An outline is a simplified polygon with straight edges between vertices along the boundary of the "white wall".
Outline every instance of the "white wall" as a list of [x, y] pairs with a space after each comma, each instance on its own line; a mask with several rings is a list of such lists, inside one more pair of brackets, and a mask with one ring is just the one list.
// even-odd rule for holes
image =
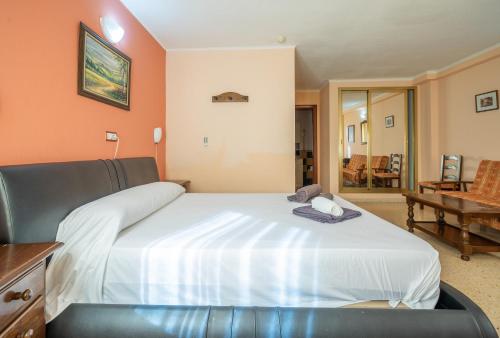
[[[393, 153], [396, 154], [404, 154], [405, 136], [405, 96], [403, 92], [397, 93], [392, 93], [388, 92], [382, 99], [373, 102], [371, 112], [372, 116], [371, 121], [371, 150], [373, 156], [380, 156], [384, 155], [388, 156]], [[385, 123], [385, 118], [391, 115], [394, 117], [394, 127], [386, 128]], [[402, 162], [406, 162], [405, 158]]]
[[[482, 93], [500, 89], [500, 56], [489, 61], [437, 80], [437, 92], [432, 94], [437, 95], [438, 105], [440, 136], [440, 152], [448, 154], [462, 154], [464, 158], [463, 167], [463, 178], [467, 180], [474, 178], [480, 161], [484, 159], [495, 160], [500, 160], [500, 109], [478, 113], [475, 110], [475, 95]], [[429, 171], [436, 175], [439, 171], [439, 165], [435, 165]], [[433, 160], [439, 163], [439, 158]]]
[[331, 130], [332, 130], [330, 114], [330, 86], [328, 83], [320, 89], [320, 101], [321, 109], [319, 112], [319, 128], [318, 128], [320, 136], [319, 149], [319, 164], [320, 162], [319, 183], [321, 184], [323, 192], [328, 192], [333, 191], [331, 187], [331, 181], [332, 173], [331, 171], [333, 167], [330, 162], [332, 160], [336, 158], [330, 156], [330, 149], [335, 147], [331, 139]]
[[[268, 49], [214, 50], [169, 51], [167, 57], [167, 132], [166, 136], [167, 150], [167, 178], [183, 178], [192, 180], [191, 190], [195, 192], [278, 192], [293, 191], [295, 178], [294, 144], [295, 114], [295, 57], [293, 48]], [[232, 91], [249, 96], [249, 103], [211, 103], [211, 97], [227, 91]], [[209, 138], [208, 147], [203, 145], [204, 136]]]

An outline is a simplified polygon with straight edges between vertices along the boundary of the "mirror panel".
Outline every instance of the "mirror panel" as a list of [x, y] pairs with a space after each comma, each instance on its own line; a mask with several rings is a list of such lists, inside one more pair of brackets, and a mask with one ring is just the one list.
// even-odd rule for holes
[[406, 126], [406, 90], [372, 90], [369, 92], [370, 98], [370, 115], [371, 121], [370, 135], [372, 178], [372, 190], [383, 190], [387, 192], [399, 192], [405, 188], [406, 176], [405, 132]]
[[415, 148], [414, 144], [415, 130], [415, 88], [377, 88], [341, 89], [339, 97], [341, 143], [341, 153], [339, 157], [341, 192], [388, 192], [399, 193], [407, 190], [414, 191], [415, 179]]
[[343, 137], [342, 172], [342, 179], [341, 183], [343, 188], [352, 189], [366, 189], [368, 186], [367, 172], [368, 140], [368, 111], [367, 107], [368, 103], [368, 91], [364, 90], [347, 90], [341, 92], [342, 129]]

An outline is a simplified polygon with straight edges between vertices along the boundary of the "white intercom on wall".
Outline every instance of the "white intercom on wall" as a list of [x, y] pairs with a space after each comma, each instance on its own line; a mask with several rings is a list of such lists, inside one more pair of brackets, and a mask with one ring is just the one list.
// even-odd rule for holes
[[157, 144], [161, 141], [162, 135], [162, 128], [158, 127], [156, 128], [154, 128], [153, 139], [154, 139], [154, 143]]

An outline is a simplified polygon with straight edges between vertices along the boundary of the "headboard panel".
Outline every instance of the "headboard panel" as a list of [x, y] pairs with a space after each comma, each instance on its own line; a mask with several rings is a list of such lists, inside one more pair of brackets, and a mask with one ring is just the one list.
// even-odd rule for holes
[[155, 159], [150, 157], [139, 157], [137, 158], [125, 158], [112, 160], [113, 163], [117, 172], [119, 184], [121, 190], [144, 184], [160, 181]]
[[79, 206], [117, 191], [118, 187], [116, 176], [113, 166], [108, 161], [90, 161], [21, 165], [0, 167], [0, 243], [48, 242], [54, 241], [56, 236], [58, 224], [70, 212]]
[[[55, 240], [59, 223], [75, 208], [115, 192], [137, 185], [158, 181], [158, 174], [154, 158], [132, 158], [134, 159], [104, 160], [20, 165], [0, 167], [0, 243], [16, 243], [49, 242]], [[120, 166], [121, 182], [117, 171], [117, 162]]]

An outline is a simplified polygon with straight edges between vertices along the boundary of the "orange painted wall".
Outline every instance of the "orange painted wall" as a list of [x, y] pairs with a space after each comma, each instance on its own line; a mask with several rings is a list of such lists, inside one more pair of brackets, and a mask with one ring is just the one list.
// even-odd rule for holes
[[[105, 130], [118, 131], [120, 138], [119, 157], [142, 156], [154, 156], [155, 152], [152, 136], [154, 126], [165, 128], [165, 67], [166, 52], [118, 0], [25, 0], [21, 1], [2, 1], [1, 6], [0, 34], [3, 40], [0, 50], [0, 165], [106, 158], [112, 158], [115, 144], [104, 140]], [[83, 22], [103, 37], [98, 18], [107, 15], [112, 15], [125, 30], [125, 37], [115, 46], [132, 58], [131, 81], [131, 110], [127, 111], [81, 96], [77, 94], [77, 68], [79, 21]], [[165, 137], [158, 148], [160, 174], [164, 177], [165, 165]]]

